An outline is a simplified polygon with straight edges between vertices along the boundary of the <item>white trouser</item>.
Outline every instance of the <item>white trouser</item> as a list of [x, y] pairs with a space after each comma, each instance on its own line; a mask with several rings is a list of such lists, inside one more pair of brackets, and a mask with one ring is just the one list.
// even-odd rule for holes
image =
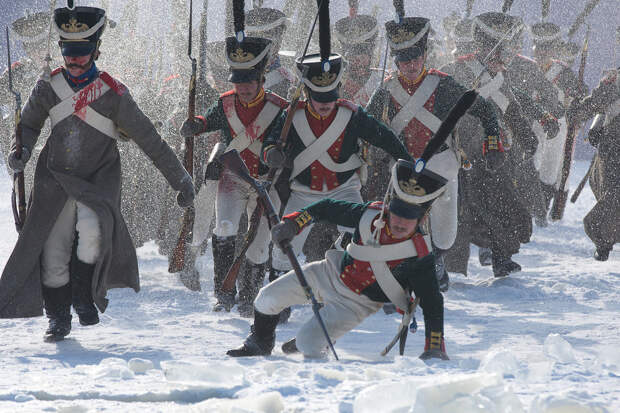
[[[216, 198], [216, 223], [213, 232], [217, 237], [225, 237], [236, 236], [239, 228], [239, 222], [244, 209], [246, 210], [249, 220], [257, 204], [257, 196], [255, 190], [247, 183], [243, 181], [231, 172], [227, 170], [221, 174], [218, 184]], [[246, 258], [255, 264], [261, 264], [267, 262], [269, 255], [269, 244], [271, 240], [271, 234], [265, 214], [262, 215], [256, 236], [246, 253]], [[279, 210], [279, 200], [272, 186], [269, 194], [275, 209]]]
[[544, 131], [538, 122], [535, 122], [533, 128], [538, 138], [539, 144], [536, 152], [534, 156], [535, 167], [539, 172], [539, 178], [544, 184], [556, 187], [559, 182], [564, 156], [564, 148], [567, 136], [567, 119], [564, 117], [559, 119], [558, 118], [559, 130], [558, 134], [552, 139], [547, 139]]
[[[306, 264], [302, 267], [306, 279], [316, 299], [324, 305], [319, 311], [332, 342], [338, 339], [361, 323], [364, 319], [373, 314], [381, 308], [383, 303], [373, 301], [364, 295], [358, 295], [341, 282], [339, 268], [344, 251], [329, 250], [326, 254], [326, 259]], [[293, 305], [310, 303], [295, 273], [290, 271], [261, 289], [254, 303], [256, 309], [260, 312], [266, 314], [277, 314], [285, 308]], [[315, 316], [303, 325], [296, 336], [296, 346], [305, 355], [311, 357], [319, 357], [328, 345], [323, 332]]]
[[210, 230], [215, 208], [215, 200], [217, 191], [218, 181], [212, 180], [206, 180], [203, 184], [198, 193], [194, 202], [195, 210], [195, 218], [193, 230], [192, 245], [194, 247], [199, 247], [210, 235]]
[[51, 288], [58, 288], [68, 283], [70, 279], [69, 265], [71, 259], [75, 230], [78, 234], [77, 257], [86, 264], [94, 264], [98, 258], [100, 252], [101, 234], [98, 217], [92, 209], [70, 197], [66, 202], [55, 223], [43, 247], [41, 262], [41, 278], [44, 285]]
[[453, 150], [449, 149], [433, 156], [429, 161], [427, 168], [431, 171], [440, 175], [448, 180], [446, 191], [433, 202], [430, 213], [431, 227], [431, 236], [433, 244], [438, 248], [447, 250], [452, 246], [456, 238], [457, 232], [457, 222], [458, 212], [457, 208], [458, 192], [458, 172], [460, 167], [460, 163]]
[[[341, 185], [330, 191], [315, 191], [296, 183], [295, 180], [291, 185], [291, 193], [283, 215], [287, 215], [291, 213], [299, 210], [313, 203], [326, 198], [359, 203], [363, 202], [360, 192], [361, 188], [361, 183], [358, 174], [354, 173], [350, 179]], [[274, 248], [272, 256], [272, 268], [279, 270], [290, 270], [292, 267], [286, 255], [278, 248]], [[300, 255], [313, 224], [309, 225], [290, 242], [295, 255]], [[349, 228], [338, 226], [338, 230], [342, 232], [344, 231], [353, 232], [355, 228]]]

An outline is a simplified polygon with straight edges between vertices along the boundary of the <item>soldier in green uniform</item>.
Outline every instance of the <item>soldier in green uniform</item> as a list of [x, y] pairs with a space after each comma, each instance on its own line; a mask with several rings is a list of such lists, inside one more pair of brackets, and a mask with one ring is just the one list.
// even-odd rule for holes
[[[439, 290], [435, 272], [434, 257], [429, 236], [421, 231], [419, 224], [436, 198], [445, 191], [446, 179], [425, 169], [420, 176], [414, 173], [412, 163], [400, 160], [393, 166], [386, 204], [379, 202], [359, 203], [324, 199], [284, 216], [281, 222], [272, 229], [273, 241], [278, 245], [291, 242], [311, 223], [324, 220], [356, 229], [353, 238], [346, 251], [328, 250], [324, 260], [303, 265], [303, 272], [308, 284], [318, 300], [324, 304], [319, 312], [331, 340], [337, 340], [380, 309], [385, 302], [392, 302], [401, 308], [408, 308], [412, 292], [419, 297], [425, 320], [426, 341], [422, 359], [435, 358], [448, 359], [443, 336], [443, 297]], [[291, 271], [263, 288], [255, 300], [255, 317], [251, 332], [241, 347], [228, 351], [228, 355], [235, 357], [270, 355], [275, 345], [275, 331], [281, 309], [297, 304], [306, 304], [308, 300], [295, 273]], [[316, 318], [312, 317], [301, 327], [295, 338], [282, 346], [285, 353], [299, 351], [308, 357], [321, 357], [326, 350], [327, 341]]]

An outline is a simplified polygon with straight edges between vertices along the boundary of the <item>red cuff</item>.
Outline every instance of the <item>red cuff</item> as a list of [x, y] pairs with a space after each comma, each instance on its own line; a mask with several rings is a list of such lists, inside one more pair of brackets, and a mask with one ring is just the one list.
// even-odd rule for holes
[[282, 220], [286, 219], [294, 221], [298, 225], [297, 235], [308, 225], [312, 222], [312, 216], [306, 211], [296, 211], [282, 217]]
[[486, 155], [489, 151], [493, 151], [504, 152], [504, 148], [503, 145], [502, 140], [497, 137], [499, 136], [492, 135], [488, 136], [487, 140], [483, 143], [483, 155]]
[[201, 133], [205, 131], [206, 131], [207, 127], [207, 123], [206, 119], [202, 116], [198, 115], [199, 116], [195, 116], [195, 118], [200, 120], [202, 122], [203, 126], [203, 131], [202, 129]]
[[266, 164], [267, 163], [266, 156], [267, 152], [274, 147], [276, 146], [274, 145], [267, 145], [263, 150], [262, 157], [263, 157], [262, 161]]
[[543, 126], [548, 122], [552, 120], [557, 122], [557, 118], [556, 118], [551, 114], [549, 112], [545, 112], [542, 117], [539, 121], [539, 123]]

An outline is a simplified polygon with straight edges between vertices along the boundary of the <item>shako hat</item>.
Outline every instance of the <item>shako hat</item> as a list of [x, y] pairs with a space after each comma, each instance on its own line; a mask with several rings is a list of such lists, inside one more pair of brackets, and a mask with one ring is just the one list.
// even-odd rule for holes
[[245, 25], [244, 0], [233, 0], [233, 13], [235, 36], [227, 37], [225, 41], [226, 43], [226, 57], [230, 73], [228, 80], [233, 83], [240, 83], [249, 82], [255, 80], [261, 80], [269, 57], [269, 53], [272, 42], [268, 39], [259, 37], [245, 37]]
[[392, 191], [388, 208], [390, 212], [407, 219], [412, 219], [421, 218], [427, 212], [434, 200], [444, 193], [446, 189], [447, 179], [425, 168], [421, 173], [415, 172], [414, 163], [400, 159], [393, 165], [391, 172], [391, 178], [390, 186]]
[[33, 44], [43, 42], [46, 37], [47, 37], [51, 21], [49, 12], [42, 12], [30, 13], [26, 10], [26, 15], [14, 21], [9, 27], [11, 34], [11, 38], [27, 44]]
[[520, 18], [499, 12], [487, 12], [476, 16], [473, 20], [473, 37], [475, 42], [483, 49], [492, 49], [499, 41], [503, 39], [501, 48], [509, 48], [511, 43], [520, 42], [523, 28], [524, 27]]
[[357, 15], [343, 18], [337, 21], [334, 26], [335, 36], [341, 46], [342, 51], [345, 57], [351, 55], [361, 55], [359, 54], [371, 55], [375, 47], [378, 34], [378, 26], [376, 18], [370, 15]]
[[282, 11], [272, 8], [260, 7], [249, 10], [245, 16], [245, 30], [248, 35], [267, 38], [276, 43], [280, 41], [290, 21]]
[[422, 17], [403, 17], [400, 22], [390, 21], [386, 22], [385, 26], [391, 53], [398, 61], [410, 61], [423, 55], [426, 51], [428, 38], [431, 26], [429, 19]]
[[562, 42], [562, 35], [561, 30], [559, 26], [553, 23], [547, 22], [541, 22], [533, 24], [530, 28], [530, 34], [532, 41], [535, 45], [551, 44], [556, 45], [560, 45]]
[[54, 25], [60, 37], [59, 44], [63, 56], [86, 56], [96, 51], [100, 43], [100, 38], [106, 26], [106, 19], [105, 10], [99, 8], [79, 6], [72, 9], [66, 8], [59, 8], [54, 11]]
[[[296, 68], [312, 99], [321, 102], [330, 102], [339, 99], [339, 87], [344, 70], [344, 63], [341, 54], [331, 53], [331, 42], [329, 16], [329, 0], [317, 0], [320, 8], [319, 13], [319, 39], [320, 53], [310, 54], [296, 58]], [[304, 68], [306, 71], [304, 75]]]

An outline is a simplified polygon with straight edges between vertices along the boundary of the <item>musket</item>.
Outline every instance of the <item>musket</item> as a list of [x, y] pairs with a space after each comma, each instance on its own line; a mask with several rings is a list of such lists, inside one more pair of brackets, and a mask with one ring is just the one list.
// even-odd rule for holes
[[510, 10], [514, 1], [515, 0], [505, 0], [502, 7], [502, 13], [508, 13]]
[[[575, 140], [580, 128], [580, 122], [572, 121], [568, 128], [567, 135], [567, 139], [564, 146], [564, 154], [559, 186], [555, 192], [550, 214], [551, 219], [555, 221], [561, 220], [565, 209], [568, 196], [568, 189], [566, 188], [571, 167]], [[588, 52], [588, 46], [590, 29], [588, 28], [584, 41], [581, 54], [581, 58], [578, 77], [581, 83], [583, 84]]]
[[[231, 150], [220, 156], [220, 160], [227, 168], [253, 187], [256, 191], [261, 204], [265, 206], [265, 212], [270, 225], [271, 226], [278, 224], [280, 220], [268, 194], [269, 189], [267, 183], [260, 182], [251, 177], [247, 167], [241, 158], [237, 150]], [[317, 301], [306, 279], [295, 253], [292, 248], [290, 242], [285, 242], [281, 247], [283, 251], [287, 256], [291, 264], [301, 286], [307, 298], [311, 301], [313, 312], [320, 325], [329, 346], [337, 361], [338, 357], [319, 311], [321, 307]]]
[[552, 0], [542, 0], [542, 19], [543, 21], [546, 20], [549, 14], [550, 8], [550, 1]]
[[466, 5], [466, 7], [465, 18], [470, 18], [474, 3], [474, 0], [467, 0]]
[[[187, 246], [191, 244], [195, 212], [193, 205], [185, 209], [182, 224], [177, 243], [172, 253], [168, 271], [174, 273], [183, 270], [188, 250]], [[194, 119], [195, 115], [196, 81], [197, 63], [196, 59], [192, 56], [192, 21], [193, 1], [190, 0], [190, 7], [188, 35], [188, 54], [192, 68], [189, 89], [187, 119]], [[190, 176], [193, 178], [193, 137], [186, 137], [184, 140], [185, 144], [184, 153], [184, 166]]]
[[[262, 216], [265, 211], [265, 205], [259, 200], [249, 220], [248, 230], [244, 238], [242, 246], [227, 274], [222, 285], [223, 290], [228, 291], [234, 287], [235, 283], [246, 253], [249, 247], [256, 237]], [[282, 150], [285, 146], [291, 126], [296, 107], [301, 97], [304, 83], [303, 80], [307, 73], [307, 66], [303, 66], [303, 70], [293, 95], [287, 109], [287, 115], [277, 145], [278, 150]], [[319, 0], [320, 2], [313, 24], [310, 29], [301, 59], [302, 64], [311, 40], [323, 2], [328, 0]], [[279, 168], [270, 168], [268, 172], [266, 180], [269, 189]], [[283, 204], [285, 200], [281, 200]]]
[[[20, 232], [24, 224], [26, 217], [26, 209], [25, 192], [24, 175], [23, 171], [13, 173], [13, 188], [11, 201], [15, 224], [17, 232]], [[9, 90], [15, 97], [15, 109], [14, 113], [15, 125], [15, 152], [16, 158], [20, 159], [22, 155], [22, 149], [21, 108], [21, 94], [13, 87], [9, 31], [7, 26], [6, 33], [8, 64], [8, 78]]]
[[593, 10], [598, 4], [601, 0], [590, 0], [586, 5], [584, 9], [578, 16], [573, 23], [569, 29], [568, 33], [568, 37], [571, 39], [585, 21], [586, 18], [590, 15]]

